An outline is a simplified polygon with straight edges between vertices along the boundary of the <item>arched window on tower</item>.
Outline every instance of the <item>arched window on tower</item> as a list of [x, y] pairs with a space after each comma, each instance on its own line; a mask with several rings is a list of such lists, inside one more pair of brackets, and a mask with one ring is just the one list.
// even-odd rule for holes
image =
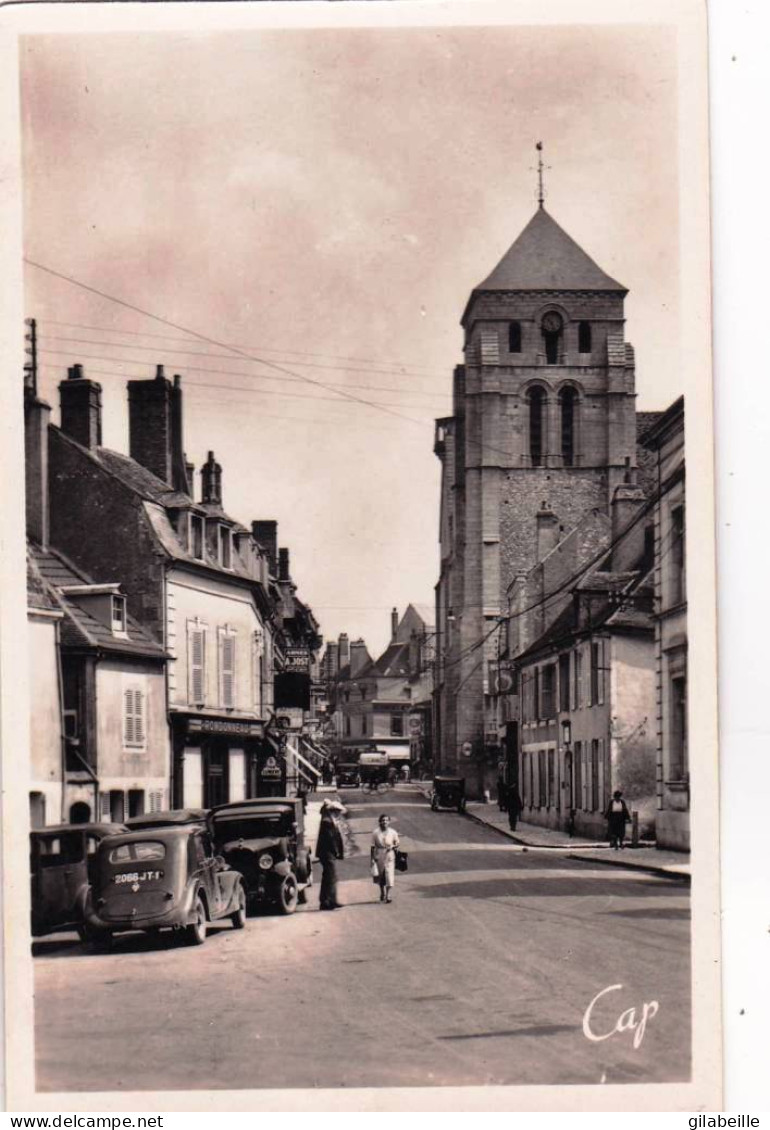
[[578, 349], [581, 354], [591, 353], [592, 349], [592, 335], [590, 322], [585, 321], [580, 321], [578, 327]]
[[541, 325], [545, 348], [546, 364], [558, 364], [560, 359], [562, 333], [563, 329], [563, 321], [559, 313], [552, 310], [544, 314]]
[[562, 458], [564, 466], [573, 466], [575, 461], [576, 442], [577, 393], [573, 388], [567, 387], [560, 392], [559, 396], [561, 427], [561, 450]]
[[509, 324], [509, 353], [521, 353], [522, 349], [522, 340], [521, 323], [518, 321], [514, 321]]
[[542, 388], [535, 387], [530, 390], [527, 395], [529, 414], [529, 450], [530, 458], [532, 466], [539, 466], [543, 464], [545, 420], [545, 393]]

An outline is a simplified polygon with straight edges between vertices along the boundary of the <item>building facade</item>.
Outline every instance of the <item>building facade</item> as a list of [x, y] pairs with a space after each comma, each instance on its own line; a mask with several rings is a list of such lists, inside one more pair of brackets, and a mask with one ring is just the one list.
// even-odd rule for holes
[[655, 510], [655, 658], [657, 709], [657, 837], [659, 846], [680, 850], [690, 850], [690, 797], [687, 717], [688, 703], [687, 654], [688, 650], [687, 618], [684, 399], [679, 397], [643, 436], [642, 441], [655, 455], [658, 501]]

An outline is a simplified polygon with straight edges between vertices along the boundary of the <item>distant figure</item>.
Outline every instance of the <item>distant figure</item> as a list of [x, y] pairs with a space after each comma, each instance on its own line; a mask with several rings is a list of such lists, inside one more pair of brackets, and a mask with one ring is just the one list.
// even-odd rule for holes
[[321, 820], [316, 850], [316, 854], [322, 866], [322, 879], [320, 893], [320, 910], [333, 910], [341, 907], [337, 897], [337, 878], [336, 861], [344, 857], [344, 842], [338, 822], [338, 815], [345, 810], [335, 801], [325, 801], [321, 808]]
[[395, 877], [395, 864], [396, 850], [399, 846], [399, 839], [398, 834], [390, 825], [390, 817], [386, 814], [380, 814], [378, 821], [378, 826], [373, 833], [371, 851], [372, 862], [376, 867], [380, 890], [380, 902], [391, 903], [392, 899], [391, 893], [394, 885]]
[[625, 825], [632, 820], [630, 814], [620, 790], [616, 790], [606, 809], [605, 814], [608, 824], [608, 832], [610, 843], [610, 847], [619, 850], [624, 848]]
[[506, 811], [508, 803], [507, 798], [507, 786], [503, 776], [499, 775], [497, 779], [497, 798], [498, 806], [500, 811]]
[[523, 802], [516, 785], [512, 785], [508, 787], [506, 797], [507, 803], [509, 827], [511, 831], [515, 831], [517, 826], [518, 819], [523, 807]]
[[410, 766], [406, 763], [402, 768], [401, 772], [403, 781], [407, 784], [410, 780]]

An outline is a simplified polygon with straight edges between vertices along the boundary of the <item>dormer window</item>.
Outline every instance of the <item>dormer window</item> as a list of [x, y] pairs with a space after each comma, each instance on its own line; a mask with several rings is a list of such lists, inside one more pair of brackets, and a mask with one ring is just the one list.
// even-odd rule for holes
[[111, 626], [113, 634], [120, 636], [126, 636], [127, 632], [126, 607], [126, 598], [121, 595], [113, 595], [111, 598]]
[[232, 569], [232, 533], [229, 527], [219, 526], [219, 561], [223, 568], [228, 569]]
[[190, 515], [190, 551], [193, 557], [201, 561], [204, 556], [204, 535], [203, 518], [197, 515]]

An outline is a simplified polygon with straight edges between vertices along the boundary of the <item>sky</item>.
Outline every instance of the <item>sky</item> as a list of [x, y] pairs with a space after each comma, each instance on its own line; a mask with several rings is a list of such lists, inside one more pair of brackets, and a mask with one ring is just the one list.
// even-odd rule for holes
[[431, 603], [438, 574], [439, 463], [433, 453], [434, 418], [451, 413], [451, 371], [462, 359], [461, 315], [470, 291], [497, 263], [536, 209], [535, 141], [545, 142], [547, 210], [606, 272], [628, 287], [626, 336], [636, 347], [638, 408], [662, 409], [680, 394], [676, 56], [674, 38], [664, 27], [609, 27], [254, 30], [240, 32], [33, 36], [21, 45], [25, 256], [128, 305], [123, 306], [29, 265], [25, 272], [26, 315], [38, 319], [41, 393], [58, 411], [57, 385], [75, 361], [103, 387], [105, 446], [128, 451], [126, 380], [153, 375], [156, 363], [183, 377], [186, 455], [199, 468], [211, 449], [223, 466], [224, 507], [240, 521], [275, 518], [302, 597], [313, 607], [326, 639], [363, 636], [374, 655], [388, 643], [391, 607]]

